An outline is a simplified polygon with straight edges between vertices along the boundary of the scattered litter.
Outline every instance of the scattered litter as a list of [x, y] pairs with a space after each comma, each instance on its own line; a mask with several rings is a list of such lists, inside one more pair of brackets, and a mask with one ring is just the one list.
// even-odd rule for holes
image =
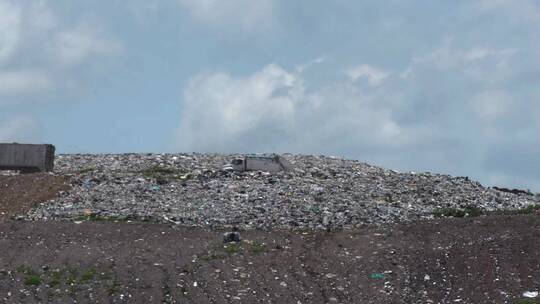
[[70, 174], [72, 188], [56, 198], [33, 209], [22, 219], [74, 219], [97, 212], [111, 218], [148, 219], [158, 222], [201, 227], [255, 229], [280, 228], [311, 229], [353, 228], [365, 224], [380, 224], [432, 218], [437, 209], [458, 210], [469, 205], [485, 210], [519, 209], [536, 203], [534, 196], [504, 192], [484, 187], [480, 184], [467, 178], [428, 173], [399, 173], [357, 161], [331, 157], [283, 154], [279, 156], [291, 164], [290, 170], [270, 172], [258, 171], [223, 171], [223, 165], [242, 156], [227, 154], [193, 154], [58, 155], [55, 160], [55, 174]]
[[238, 232], [234, 231], [232, 232], [228, 232], [224, 233], [223, 238], [223, 242], [225, 243], [236, 242], [240, 242], [241, 240], [240, 234]]
[[372, 273], [370, 276], [371, 279], [385, 279], [385, 274], [383, 273]]
[[538, 297], [539, 293], [538, 291], [527, 291], [523, 293], [523, 296], [529, 298], [534, 298]]
[[331, 279], [337, 277], [337, 275], [335, 274], [329, 273], [325, 275], [327, 277], [325, 278]]
[[187, 180], [192, 178], [192, 175], [189, 173], [186, 174], [181, 176], [180, 179], [183, 180]]

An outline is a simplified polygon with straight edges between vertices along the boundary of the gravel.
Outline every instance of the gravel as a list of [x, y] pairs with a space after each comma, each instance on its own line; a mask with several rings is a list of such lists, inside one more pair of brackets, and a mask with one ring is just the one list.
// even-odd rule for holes
[[272, 173], [258, 171], [250, 172], [226, 172], [221, 170], [222, 166], [237, 155], [209, 154], [120, 154], [116, 155], [58, 155], [55, 162], [55, 175], [69, 176], [72, 190], [60, 192], [59, 197], [40, 205], [26, 215], [26, 219], [94, 219], [143, 220], [172, 223], [187, 226], [252, 229], [287, 228], [299, 229], [310, 228], [320, 229], [351, 228], [369, 224], [382, 224], [433, 218], [436, 211], [445, 208], [468, 210], [471, 206], [487, 211], [520, 209], [538, 202], [536, 196], [523, 194], [518, 195], [484, 187], [479, 183], [468, 178], [428, 173], [400, 173], [353, 160], [348, 160], [336, 157], [283, 154], [293, 167], [291, 171]]

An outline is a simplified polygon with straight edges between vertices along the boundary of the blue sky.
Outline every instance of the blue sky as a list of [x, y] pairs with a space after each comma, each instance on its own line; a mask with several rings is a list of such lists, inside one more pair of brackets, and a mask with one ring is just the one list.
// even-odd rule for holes
[[285, 152], [344, 156], [403, 171], [428, 171], [473, 177], [484, 184], [528, 188], [540, 191], [540, 6], [537, 1], [482, 0], [474, 1], [367, 1], [187, 0], [31, 1], [0, 0], [0, 141], [55, 143], [59, 153], [186, 152]]

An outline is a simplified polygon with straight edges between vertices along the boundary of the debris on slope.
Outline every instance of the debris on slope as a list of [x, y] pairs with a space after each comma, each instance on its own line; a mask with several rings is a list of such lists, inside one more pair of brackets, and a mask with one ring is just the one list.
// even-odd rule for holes
[[24, 213], [31, 209], [38, 204], [56, 197], [58, 192], [69, 190], [68, 182], [65, 178], [44, 173], [26, 174], [22, 174], [18, 175], [14, 172], [9, 172], [3, 171], [0, 175], [0, 222], [5, 220], [18, 214]]
[[26, 216], [30, 219], [61, 218], [91, 218], [134, 219], [173, 223], [187, 226], [257, 228], [314, 228], [318, 229], [349, 228], [367, 224], [392, 223], [433, 217], [437, 210], [475, 208], [486, 211], [519, 209], [536, 203], [534, 196], [505, 192], [487, 188], [467, 178], [427, 173], [402, 173], [373, 166], [361, 162], [333, 157], [294, 155], [283, 155], [291, 164], [292, 170], [271, 173], [259, 171], [231, 172], [221, 170], [224, 164], [240, 155], [200, 154], [123, 154], [119, 155], [59, 155], [56, 161], [56, 174], [66, 175], [71, 178], [72, 190], [61, 193], [60, 197], [41, 205]]

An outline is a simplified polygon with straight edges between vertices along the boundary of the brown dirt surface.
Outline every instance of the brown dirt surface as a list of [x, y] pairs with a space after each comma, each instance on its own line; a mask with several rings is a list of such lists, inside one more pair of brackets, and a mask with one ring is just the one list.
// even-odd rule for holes
[[66, 178], [43, 173], [36, 173], [34, 174], [23, 174], [10, 176], [4, 175], [0, 175], [0, 222], [15, 215], [25, 213], [36, 205], [51, 199], [57, 196], [58, 192], [69, 189]]
[[494, 216], [466, 219], [447, 219], [341, 232], [242, 231], [242, 243], [226, 245], [222, 244], [222, 232], [145, 223], [85, 222], [80, 223], [55, 221], [37, 222], [9, 221], [0, 224], [0, 303], [339, 303], [536, 303], [519, 301], [523, 292], [540, 289], [540, 221], [538, 216]]

